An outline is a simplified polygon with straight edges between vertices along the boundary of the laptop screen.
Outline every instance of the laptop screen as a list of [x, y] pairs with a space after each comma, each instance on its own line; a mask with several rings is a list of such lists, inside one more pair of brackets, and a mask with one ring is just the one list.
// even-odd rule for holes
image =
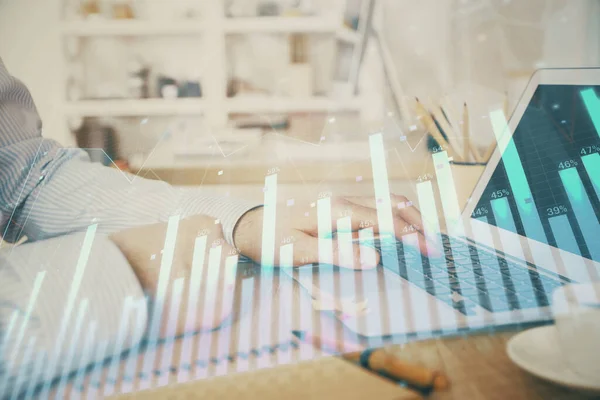
[[520, 121], [471, 217], [581, 256], [600, 262], [600, 159], [600, 86], [539, 85]]

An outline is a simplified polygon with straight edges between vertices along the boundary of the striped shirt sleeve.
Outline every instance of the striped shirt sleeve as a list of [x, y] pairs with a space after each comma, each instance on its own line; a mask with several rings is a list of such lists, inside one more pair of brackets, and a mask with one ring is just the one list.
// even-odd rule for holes
[[[0, 393], [3, 385], [18, 382], [16, 375], [32, 378], [29, 373], [35, 364], [33, 358], [27, 365], [8, 361], [1, 344], [12, 345], [7, 333], [11, 326], [18, 326], [24, 314], [34, 323], [28, 323], [26, 334], [37, 339], [33, 353], [39, 354], [47, 350], [44, 346], [56, 339], [52, 335], [65, 307], [63, 296], [51, 296], [52, 291], [68, 291], [72, 276], [43, 261], [58, 254], [65, 254], [67, 258], [79, 252], [77, 245], [65, 245], [67, 238], [80, 238], [92, 224], [97, 226], [97, 240], [104, 241], [102, 256], [90, 261], [85, 271], [86, 276], [103, 276], [105, 284], [82, 286], [77, 294], [90, 301], [88, 309], [92, 314], [91, 319], [111, 321], [120, 316], [124, 298], [144, 298], [139, 283], [121, 254], [105, 239], [107, 234], [128, 228], [168, 220], [171, 215], [179, 215], [183, 218], [195, 214], [205, 214], [220, 220], [227, 241], [233, 244], [233, 230], [240, 217], [249, 210], [261, 204], [212, 195], [200, 190], [178, 189], [163, 182], [148, 180], [91, 162], [86, 152], [79, 149], [64, 149], [56, 142], [42, 138], [42, 125], [30, 93], [20, 81], [10, 75], [0, 59], [0, 237], [9, 242], [14, 242], [26, 235], [30, 242], [11, 251], [0, 252], [0, 374]], [[47, 271], [41, 293], [49, 293], [41, 303], [39, 298], [28, 315], [26, 309], [39, 271]], [[108, 344], [118, 332], [103, 332]], [[130, 332], [127, 343], [134, 343], [137, 337]], [[24, 350], [30, 342], [19, 341]], [[58, 260], [56, 265], [74, 265]], [[106, 324], [113, 328], [119, 324]]]

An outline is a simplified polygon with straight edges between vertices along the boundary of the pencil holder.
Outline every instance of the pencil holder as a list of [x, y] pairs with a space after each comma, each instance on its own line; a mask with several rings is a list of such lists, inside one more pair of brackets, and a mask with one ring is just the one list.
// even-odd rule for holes
[[452, 162], [450, 163], [459, 205], [462, 209], [467, 203], [468, 198], [470, 197], [476, 185], [484, 171], [487, 164], [483, 163], [467, 162]]

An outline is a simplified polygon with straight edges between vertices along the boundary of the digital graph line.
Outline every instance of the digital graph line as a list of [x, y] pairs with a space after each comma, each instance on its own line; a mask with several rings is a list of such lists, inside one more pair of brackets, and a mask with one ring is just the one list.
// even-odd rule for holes
[[122, 353], [125, 349], [125, 344], [127, 333], [129, 326], [130, 316], [132, 309], [133, 298], [128, 295], [125, 299], [121, 314], [120, 320], [115, 343], [115, 350], [109, 365], [106, 378], [106, 381], [113, 384], [106, 385], [103, 395], [108, 396], [114, 394], [114, 384], [117, 380], [120, 364], [120, 358]]
[[[487, 291], [487, 295], [494, 311], [500, 312], [509, 309], [509, 300], [508, 292], [502, 288], [499, 290], [493, 290], [493, 282], [502, 282], [506, 280], [501, 271], [501, 267], [497, 257], [492, 256], [490, 257], [486, 257], [484, 274], [483, 274]], [[488, 217], [483, 216], [476, 218], [478, 221], [483, 223], [476, 233], [483, 243], [494, 243], [491, 228], [488, 222]], [[483, 258], [483, 254], [479, 253], [479, 257]], [[511, 320], [516, 321], [514, 315]]]
[[600, 225], [596, 216], [593, 208], [582, 181], [576, 168], [567, 168], [559, 171], [559, 174], [566, 191], [579, 225], [583, 233], [583, 237], [591, 254], [593, 259], [600, 260], [600, 247], [593, 242], [600, 237]]
[[[277, 320], [279, 324], [278, 339], [280, 341], [289, 334], [289, 328], [293, 314], [296, 310], [293, 292], [293, 281], [290, 275], [281, 271], [279, 274], [279, 314]], [[289, 269], [293, 268], [294, 262], [294, 243], [290, 243], [280, 246], [280, 268], [285, 269]], [[280, 365], [290, 363], [292, 360], [289, 353], [281, 353], [277, 355], [277, 363]]]
[[98, 384], [101, 380], [102, 373], [104, 369], [104, 364], [100, 361], [105, 359], [108, 355], [109, 345], [109, 340], [101, 340], [97, 345], [93, 360], [97, 360], [97, 361], [93, 368], [89, 378], [90, 383], [88, 389], [88, 398], [96, 398], [99, 389]]
[[36, 386], [38, 379], [43, 373], [43, 367], [47, 358], [47, 353], [43, 352], [38, 352], [33, 366], [31, 378], [27, 386], [27, 389], [24, 394], [23, 398], [27, 400], [32, 399], [34, 395]]
[[259, 328], [258, 335], [259, 345], [271, 342], [271, 327], [274, 322], [273, 313], [272, 301], [274, 294], [274, 276], [276, 239], [277, 196], [277, 183], [278, 177], [277, 173], [273, 173], [265, 177], [262, 241], [260, 285], [259, 304], [258, 312]]
[[[423, 233], [428, 240], [426, 244], [429, 256], [444, 254], [443, 243], [439, 222], [439, 218], [431, 180], [422, 180], [416, 184], [417, 190], [417, 194], [423, 222]], [[442, 303], [437, 302], [439, 323], [443, 328], [452, 331], [456, 331], [458, 327], [458, 320], [454, 312], [449, 312]], [[433, 281], [434, 289], [436, 293], [442, 293], [448, 289], [435, 279]], [[446, 279], [450, 278], [444, 268], [438, 272]], [[404, 243], [410, 246], [410, 243]]]
[[92, 321], [89, 325], [87, 331], [85, 335], [85, 341], [82, 354], [79, 363], [77, 370], [77, 373], [72, 383], [71, 398], [76, 398], [78, 389], [82, 386], [86, 373], [85, 369], [87, 365], [92, 359], [92, 352], [95, 344], [98, 325], [97, 325], [96, 321]]
[[580, 157], [582, 161], [590, 179], [597, 197], [600, 199], [600, 154], [596, 153], [591, 154]]
[[439, 223], [439, 217], [436, 204], [435, 203], [435, 198], [431, 181], [426, 180], [416, 184], [418, 200], [423, 222], [423, 228], [425, 236], [431, 240], [427, 240], [428, 254], [443, 254], [441, 230]]
[[[21, 389], [21, 386], [25, 383], [28, 372], [27, 370], [30, 365], [34, 348], [36, 343], [36, 337], [32, 335], [29, 339], [26, 345], [20, 369], [15, 383], [13, 389], [10, 399], [12, 400], [16, 400], [19, 393]], [[0, 394], [4, 393], [0, 390]]]
[[[548, 219], [550, 226], [558, 247], [564, 251], [574, 254], [581, 257], [581, 253], [570, 222], [566, 214], [554, 216]], [[577, 282], [587, 282], [594, 281], [583, 259], [579, 258], [575, 261], [571, 259], [566, 259], [562, 252], [560, 252], [563, 264], [567, 267], [567, 270], [561, 274]]]
[[[235, 295], [233, 289], [236, 283], [239, 258], [237, 254], [228, 256], [225, 260], [225, 263], [219, 285], [220, 299], [217, 300], [221, 303], [217, 308], [217, 314], [220, 318], [224, 318], [228, 314], [228, 310], [232, 309], [234, 305]], [[230, 323], [225, 323], [220, 329], [220, 333], [216, 339], [216, 345], [212, 346], [217, 353], [212, 355], [211, 358], [216, 357], [221, 354], [226, 354], [230, 353], [230, 347], [234, 329], [234, 325]], [[228, 366], [224, 364], [218, 364], [213, 374], [215, 376], [226, 374]]]
[[[208, 266], [205, 289], [204, 299], [202, 313], [202, 327], [206, 327], [213, 326], [216, 316], [217, 307], [219, 292], [219, 287], [218, 289], [221, 262], [222, 256], [222, 245], [213, 242], [210, 249], [208, 260]], [[209, 358], [213, 339], [211, 335], [201, 335], [198, 342], [197, 359], [205, 359]], [[198, 379], [200, 376], [196, 376]]]
[[[319, 264], [324, 266], [333, 265], [334, 261], [333, 256], [332, 225], [332, 208], [330, 195], [326, 192], [325, 197], [318, 199], [317, 204], [318, 228], [318, 254]], [[333, 296], [335, 289], [333, 281], [330, 276], [330, 272], [323, 269], [319, 269], [318, 277], [319, 279], [319, 291]], [[328, 317], [325, 313], [321, 313], [320, 318], [320, 328], [323, 335], [328, 334], [332, 332], [324, 332], [327, 328]], [[312, 268], [308, 269], [312, 272]]]
[[76, 355], [81, 333], [88, 309], [89, 304], [88, 299], [83, 299], [80, 303], [76, 318], [70, 345], [66, 357], [66, 361], [63, 367], [61, 376], [57, 391], [57, 398], [64, 398], [65, 387], [67, 383], [69, 373], [71, 370]]
[[[166, 333], [166, 337], [171, 338], [176, 336], [178, 325], [181, 301], [185, 284], [185, 278], [179, 278], [172, 282], [172, 291], [168, 319], [168, 323]], [[163, 344], [162, 353], [162, 358], [160, 362], [160, 368], [163, 370], [167, 370], [171, 366], [173, 353], [173, 343]], [[169, 378], [167, 375], [161, 375], [158, 380], [158, 387], [168, 384]]]
[[[7, 363], [6, 368], [9, 372], [14, 366], [18, 355], [21, 349], [21, 344], [25, 335], [26, 329], [31, 319], [32, 313], [37, 301], [42, 284], [46, 275], [46, 271], [39, 271], [36, 275], [29, 301], [22, 319], [21, 325], [17, 334], [15, 342], [12, 345], [12, 351]], [[7, 373], [0, 384], [0, 395], [5, 393], [9, 375]], [[16, 323], [16, 320], [10, 320], [6, 335], [8, 340], [12, 332], [12, 327], [11, 325]], [[2, 355], [4, 345], [0, 349], [0, 355]]]
[[[369, 136], [369, 141], [376, 205], [379, 238], [382, 247], [395, 247], [396, 239], [391, 197], [389, 183], [383, 134], [380, 133]], [[385, 289], [381, 288], [372, 294], [373, 301], [378, 305], [380, 302], [379, 296], [374, 293], [386, 292], [386, 306], [390, 316], [385, 318], [389, 321], [398, 321], [402, 314], [398, 311], [393, 311], [399, 309], [398, 305], [403, 304], [402, 300], [403, 296], [402, 290], [394, 289], [389, 279], [384, 280]], [[400, 266], [397, 253], [393, 251], [389, 252], [384, 252], [381, 256], [383, 267], [398, 274]], [[366, 275], [366, 273], [363, 277], [363, 287], [378, 287], [377, 279], [373, 274]], [[376, 331], [380, 331], [384, 324], [383, 315], [379, 322], [373, 321], [368, 328]], [[375, 280], [372, 282], [365, 282], [367, 278]]]
[[[180, 216], [176, 215], [170, 217], [167, 224], [167, 228], [161, 261], [155, 299], [152, 310], [148, 332], [148, 346], [156, 346], [160, 333], [160, 328], [163, 321], [163, 312], [166, 302], [167, 289], [169, 284], [175, 249], [178, 229], [179, 227]], [[149, 376], [155, 361], [155, 352], [148, 352], [144, 360], [143, 372]], [[144, 382], [143, 389], [147, 383], [150, 382]]]
[[[255, 300], [254, 302], [255, 294], [255, 278], [250, 278], [242, 281], [241, 294], [241, 301], [242, 311], [249, 312], [253, 312], [255, 308]], [[239, 330], [241, 334], [238, 339], [238, 352], [245, 354], [249, 354], [252, 348], [251, 337], [251, 325], [246, 318], [240, 325]], [[240, 358], [236, 366], [236, 372], [244, 372], [250, 369], [249, 361], [248, 357], [244, 358]]]
[[595, 93], [594, 89], [589, 88], [581, 91], [581, 95], [590, 117], [600, 138], [600, 101]]
[[74, 306], [75, 300], [79, 291], [84, 274], [88, 261], [98, 225], [94, 224], [89, 226], [85, 235], [80, 254], [76, 266], [74, 275], [68, 295], [64, 313], [62, 318], [53, 353], [49, 360], [44, 377], [45, 381], [40, 398], [46, 399], [50, 388], [51, 380], [55, 372], [56, 366], [59, 360], [61, 350], [64, 342], [68, 325], [69, 325]]
[[500, 148], [504, 148], [502, 156], [503, 164], [507, 174], [512, 194], [518, 209], [521, 220], [522, 219], [524, 228], [529, 238], [545, 243], [548, 241], [544, 231], [536, 205], [532, 195], [529, 183], [527, 180], [518, 151], [509, 133], [506, 119], [502, 110], [495, 110], [490, 112], [490, 119], [492, 124], [492, 128]]
[[[491, 201], [491, 205], [494, 217], [498, 224], [498, 226], [504, 230], [499, 232], [500, 240], [504, 249], [510, 249], [511, 253], [521, 260], [525, 259], [523, 252], [518, 246], [511, 246], [512, 243], [510, 233], [516, 231], [514, 220], [508, 201], [507, 197], [503, 197]], [[520, 304], [525, 306], [529, 300], [535, 298], [535, 295], [532, 283], [528, 274], [524, 275], [522, 269], [514, 266], [512, 263], [508, 263], [508, 269], [513, 283], [516, 287], [515, 292]]]
[[[203, 235], [195, 239], [194, 250], [193, 254], [187, 305], [186, 304], [187, 312], [185, 322], [185, 327], [184, 331], [186, 335], [183, 339], [182, 348], [180, 356], [181, 362], [191, 364], [192, 355], [193, 339], [191, 332], [195, 331], [196, 323], [198, 316], [198, 303], [204, 275], [204, 268], [207, 243], [207, 236]], [[189, 380], [190, 376], [189, 372], [181, 368], [178, 378], [178, 382], [183, 382]]]
[[[144, 342], [135, 342], [135, 337], [142, 337], [143, 333], [146, 329], [146, 321], [148, 306], [148, 298], [145, 297], [134, 301], [132, 308], [136, 315], [134, 322], [135, 323], [134, 334], [131, 338], [130, 349], [129, 351], [125, 368], [126, 373], [136, 370], [138, 362], [138, 356]], [[126, 393], [133, 390], [133, 384], [132, 380], [123, 379], [124, 382], [121, 388], [121, 393]]]

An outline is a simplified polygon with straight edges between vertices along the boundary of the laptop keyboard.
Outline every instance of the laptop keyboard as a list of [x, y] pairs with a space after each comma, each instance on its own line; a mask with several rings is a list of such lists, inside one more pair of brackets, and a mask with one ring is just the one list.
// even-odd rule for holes
[[403, 246], [402, 241], [386, 241], [375, 243], [384, 261], [386, 253], [396, 252], [400, 267], [397, 272], [384, 265], [386, 269], [397, 274], [465, 315], [474, 315], [477, 305], [491, 312], [497, 312], [528, 309], [549, 306], [549, 298], [554, 290], [564, 284], [557, 275], [555, 278], [540, 274], [526, 265], [508, 260], [501, 255], [443, 235], [444, 257], [431, 258], [421, 255], [420, 251], [412, 246]]

